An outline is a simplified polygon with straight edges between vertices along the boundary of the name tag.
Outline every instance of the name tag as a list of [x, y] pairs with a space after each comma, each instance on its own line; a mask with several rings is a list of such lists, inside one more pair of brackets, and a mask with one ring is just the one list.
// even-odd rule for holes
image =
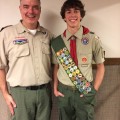
[[81, 67], [88, 67], [88, 64], [82, 64]]

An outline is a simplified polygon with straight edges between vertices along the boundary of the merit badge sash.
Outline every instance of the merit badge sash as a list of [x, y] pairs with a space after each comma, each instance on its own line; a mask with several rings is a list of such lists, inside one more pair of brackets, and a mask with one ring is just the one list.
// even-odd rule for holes
[[91, 91], [91, 83], [88, 81], [86, 79], [81, 72], [77, 65], [75, 65], [75, 63], [70, 55], [70, 53], [67, 48], [62, 38], [60, 37], [62, 36], [58, 36], [57, 38], [52, 41], [51, 45], [55, 52], [56, 56], [60, 62], [64, 69], [66, 73], [69, 77], [72, 82], [81, 94], [86, 94]]

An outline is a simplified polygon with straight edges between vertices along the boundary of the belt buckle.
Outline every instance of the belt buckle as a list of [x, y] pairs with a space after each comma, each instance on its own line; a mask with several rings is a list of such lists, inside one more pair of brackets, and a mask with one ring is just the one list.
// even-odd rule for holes
[[38, 86], [28, 86], [30, 87], [26, 87], [26, 89], [31, 90], [38, 90]]
[[48, 84], [41, 84], [43, 85], [35, 86], [30, 86], [25, 88], [31, 90], [36, 90], [41, 89], [48, 86], [46, 85]]

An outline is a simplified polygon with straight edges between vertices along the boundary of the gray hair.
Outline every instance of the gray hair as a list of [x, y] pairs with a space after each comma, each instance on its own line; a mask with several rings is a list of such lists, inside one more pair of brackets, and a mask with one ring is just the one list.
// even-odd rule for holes
[[[37, 1], [41, 3], [41, 1], [39, 0]], [[20, 4], [21, 2], [23, 0], [20, 0]]]

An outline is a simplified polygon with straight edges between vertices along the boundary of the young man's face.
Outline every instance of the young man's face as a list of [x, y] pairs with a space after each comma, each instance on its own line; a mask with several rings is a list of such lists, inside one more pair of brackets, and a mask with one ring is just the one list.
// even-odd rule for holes
[[19, 8], [20, 8], [20, 10], [23, 22], [23, 25], [25, 25], [25, 27], [29, 28], [29, 26], [31, 26], [35, 27], [37, 24], [38, 20], [40, 16], [41, 8], [39, 0], [21, 0]]
[[66, 21], [67, 25], [67, 27], [72, 28], [76, 28], [80, 27], [80, 21], [82, 18], [80, 12], [80, 10], [73, 8], [71, 8], [65, 11], [65, 16], [64, 20]]

